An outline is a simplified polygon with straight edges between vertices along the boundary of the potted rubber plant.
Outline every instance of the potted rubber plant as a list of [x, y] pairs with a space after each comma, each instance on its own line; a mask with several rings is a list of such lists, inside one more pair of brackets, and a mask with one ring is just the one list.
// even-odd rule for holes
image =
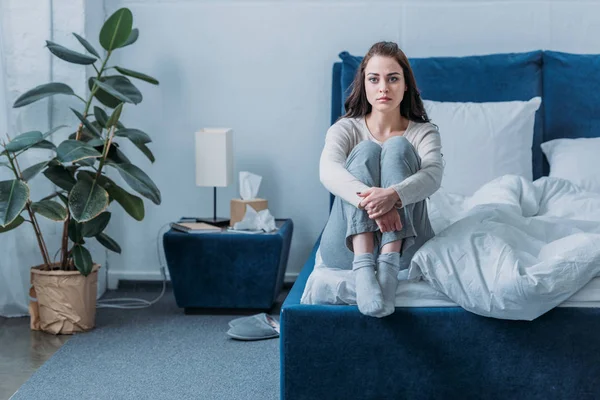
[[[110, 205], [115, 204], [137, 221], [145, 219], [144, 202], [133, 191], [159, 205], [161, 201], [161, 193], [150, 177], [140, 168], [130, 162], [118, 145], [121, 140], [131, 141], [152, 163], [156, 160], [147, 145], [151, 140], [149, 135], [138, 129], [126, 127], [120, 119], [128, 104], [140, 104], [143, 96], [130, 78], [158, 85], [158, 81], [150, 76], [118, 66], [107, 66], [112, 54], [136, 42], [140, 31], [133, 27], [133, 16], [128, 8], [120, 8], [105, 21], [99, 34], [99, 43], [105, 51], [103, 58], [85, 38], [73, 33], [87, 53], [72, 50], [48, 40], [46, 48], [55, 56], [67, 62], [94, 68], [94, 75], [86, 81], [87, 98], [79, 96], [67, 84], [55, 82], [40, 85], [21, 95], [12, 107], [23, 107], [50, 96], [60, 95], [73, 96], [81, 107], [70, 107], [80, 123], [70, 135], [59, 143], [52, 142], [53, 133], [67, 126], [59, 126], [47, 132], [33, 131], [9, 136], [0, 142], [0, 167], [12, 170], [11, 179], [0, 181], [0, 234], [29, 224], [36, 237], [43, 263], [31, 268], [31, 297], [36, 300], [30, 302], [31, 329], [57, 334], [68, 334], [90, 330], [95, 327], [98, 263], [94, 262], [87, 246], [95, 240], [116, 254], [122, 252], [119, 244], [104, 232], [111, 219]], [[60, 247], [56, 253], [50, 253], [39, 224], [40, 216], [62, 224], [62, 237]], [[30, 186], [43, 177], [50, 181], [55, 189], [45, 197], [38, 199], [30, 198]], [[25, 168], [20, 163], [20, 156], [33, 149], [42, 149], [48, 152], [48, 159]], [[114, 170], [132, 190], [123, 188], [107, 175], [107, 170]]]

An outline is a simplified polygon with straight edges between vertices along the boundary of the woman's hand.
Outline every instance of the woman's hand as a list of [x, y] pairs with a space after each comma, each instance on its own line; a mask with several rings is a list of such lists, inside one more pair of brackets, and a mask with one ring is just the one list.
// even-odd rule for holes
[[359, 205], [360, 208], [366, 210], [369, 216], [369, 218], [374, 219], [381, 217], [389, 211], [393, 209], [396, 203], [399, 199], [397, 192], [391, 188], [382, 188], [372, 187], [358, 194], [358, 196], [363, 198]]
[[376, 222], [379, 228], [382, 233], [384, 232], [399, 231], [402, 229], [402, 225], [399, 213], [394, 207], [392, 209], [380, 217], [375, 219]]

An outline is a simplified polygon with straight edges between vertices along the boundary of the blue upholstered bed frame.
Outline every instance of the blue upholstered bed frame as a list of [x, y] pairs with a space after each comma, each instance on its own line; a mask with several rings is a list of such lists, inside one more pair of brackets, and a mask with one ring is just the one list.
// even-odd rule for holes
[[[281, 309], [281, 398], [286, 400], [373, 399], [600, 399], [600, 308], [556, 308], [531, 322], [493, 319], [472, 314], [459, 307], [439, 308], [397, 308], [394, 314], [382, 319], [363, 316], [356, 306], [324, 305], [302, 305], [300, 301], [307, 280], [313, 268], [320, 237]], [[492, 101], [527, 100], [535, 96], [542, 96], [542, 106], [537, 115], [532, 152], [534, 178], [547, 175], [548, 167], [540, 148], [540, 143], [556, 138], [600, 137], [600, 56], [571, 54], [546, 51], [478, 56], [410, 59], [422, 98], [441, 101]], [[360, 58], [344, 52], [333, 66], [331, 124], [342, 114], [344, 99]]]

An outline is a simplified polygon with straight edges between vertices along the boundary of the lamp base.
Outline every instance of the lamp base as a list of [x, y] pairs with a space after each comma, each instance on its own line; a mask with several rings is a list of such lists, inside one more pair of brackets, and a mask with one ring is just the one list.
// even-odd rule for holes
[[226, 218], [222, 218], [216, 217], [218, 218], [211, 217], [208, 217], [204, 218], [196, 218], [196, 222], [201, 222], [221, 227], [224, 226], [228, 226], [230, 221], [230, 219]]

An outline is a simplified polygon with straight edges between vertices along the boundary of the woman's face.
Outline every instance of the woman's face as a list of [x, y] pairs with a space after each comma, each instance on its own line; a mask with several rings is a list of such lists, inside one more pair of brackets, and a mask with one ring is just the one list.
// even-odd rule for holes
[[365, 68], [365, 88], [368, 101], [374, 109], [383, 112], [387, 112], [398, 108], [407, 89], [402, 68], [394, 58], [376, 55], [369, 60]]

